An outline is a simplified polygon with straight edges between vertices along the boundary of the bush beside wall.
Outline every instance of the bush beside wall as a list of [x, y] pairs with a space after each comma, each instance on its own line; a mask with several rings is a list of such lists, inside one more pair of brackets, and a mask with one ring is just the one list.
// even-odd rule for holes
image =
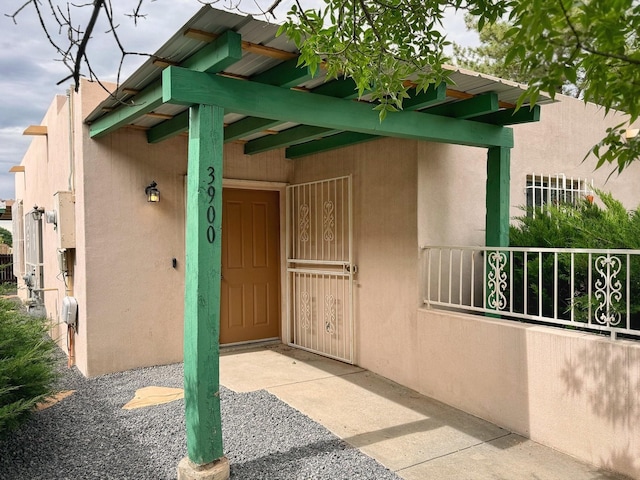
[[33, 317], [19, 311], [17, 304], [5, 299], [0, 299], [0, 435], [4, 435], [25, 421], [34, 410], [36, 404], [52, 394], [55, 381], [57, 377], [55, 352], [57, 347], [47, 334], [47, 323], [45, 319]]

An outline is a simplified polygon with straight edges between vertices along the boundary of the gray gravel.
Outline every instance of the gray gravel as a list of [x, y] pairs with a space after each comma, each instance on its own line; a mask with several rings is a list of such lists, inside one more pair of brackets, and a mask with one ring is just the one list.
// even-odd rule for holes
[[[76, 393], [57, 404], [36, 414], [27, 424], [0, 441], [0, 480], [59, 479], [79, 480], [98, 479], [176, 479], [176, 465], [186, 453], [184, 401], [180, 400], [166, 404], [133, 410], [123, 410], [122, 406], [132, 398], [136, 389], [152, 385], [182, 388], [182, 364], [139, 369], [86, 380], [76, 369], [66, 369], [60, 385], [61, 390], [75, 389]], [[221, 395], [224, 447], [231, 466], [231, 479], [357, 479], [396, 480], [400, 478], [372, 459], [339, 439], [324, 428], [266, 391], [238, 393], [222, 388]]]

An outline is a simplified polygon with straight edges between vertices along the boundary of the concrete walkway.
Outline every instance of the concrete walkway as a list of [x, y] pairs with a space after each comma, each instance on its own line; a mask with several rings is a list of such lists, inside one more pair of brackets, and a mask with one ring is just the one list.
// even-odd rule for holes
[[504, 479], [567, 480], [626, 479], [626, 477], [604, 471], [429, 398], [363, 369], [279, 344], [250, 348], [228, 348], [221, 351], [221, 383], [232, 391], [243, 392], [265, 389], [407, 480], [439, 479], [489, 480]]

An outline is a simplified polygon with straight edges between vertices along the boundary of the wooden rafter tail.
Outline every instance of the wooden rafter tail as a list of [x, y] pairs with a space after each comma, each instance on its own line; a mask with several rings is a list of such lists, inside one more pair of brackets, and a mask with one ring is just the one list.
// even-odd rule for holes
[[145, 114], [145, 115], [149, 117], [161, 119], [166, 120], [172, 119], [174, 115], [160, 113], [154, 112], [149, 112]]
[[[298, 57], [298, 52], [291, 52], [246, 41], [242, 41], [242, 49], [247, 52], [282, 60], [290, 60]], [[220, 37], [220, 34], [190, 28], [185, 31], [184, 35], [189, 38], [205, 42], [210, 42]]]
[[23, 131], [23, 135], [44, 136], [48, 134], [47, 126], [39, 125], [30, 125]]

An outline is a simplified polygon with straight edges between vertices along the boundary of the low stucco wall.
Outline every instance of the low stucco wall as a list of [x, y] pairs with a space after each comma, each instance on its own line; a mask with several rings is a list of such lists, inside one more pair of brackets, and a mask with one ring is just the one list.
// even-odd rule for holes
[[423, 355], [420, 360], [424, 366], [414, 387], [422, 393], [485, 419], [544, 444], [596, 465], [640, 478], [640, 347], [640, 343], [622, 340], [613, 341], [605, 337], [562, 329], [432, 310], [420, 309], [418, 313], [418, 335]]

